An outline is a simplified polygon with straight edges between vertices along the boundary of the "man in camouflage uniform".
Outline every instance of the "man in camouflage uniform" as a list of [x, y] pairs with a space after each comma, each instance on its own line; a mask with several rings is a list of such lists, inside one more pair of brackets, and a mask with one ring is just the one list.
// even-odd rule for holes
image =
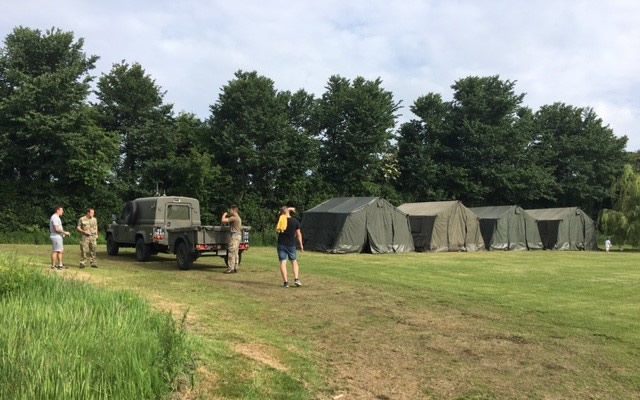
[[97, 268], [96, 257], [96, 251], [98, 232], [98, 225], [97, 220], [94, 216], [95, 212], [93, 208], [89, 208], [85, 216], [81, 217], [78, 221], [76, 229], [82, 234], [81, 242], [80, 243], [81, 253], [80, 268], [84, 268], [87, 257], [90, 259], [91, 267]]
[[224, 213], [221, 219], [222, 223], [226, 223], [230, 224], [231, 238], [228, 249], [228, 268], [224, 272], [225, 274], [236, 273], [238, 272], [239, 258], [239, 247], [242, 236], [242, 222], [237, 205], [232, 205], [230, 209], [232, 216], [228, 218], [228, 212]]

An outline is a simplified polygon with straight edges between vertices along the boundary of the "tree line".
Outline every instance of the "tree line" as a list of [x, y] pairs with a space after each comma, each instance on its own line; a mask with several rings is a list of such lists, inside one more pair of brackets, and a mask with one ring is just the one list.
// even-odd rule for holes
[[303, 89], [294, 92], [278, 90], [272, 80], [255, 72], [237, 71], [212, 101], [209, 116], [203, 120], [188, 112], [176, 113], [158, 84], [139, 63], [120, 62], [97, 78], [91, 74], [99, 57], [83, 52], [84, 41], [72, 32], [17, 27], [5, 38], [0, 53], [0, 190], [4, 203], [2, 231], [43, 230], [54, 205], [62, 204], [74, 215], [81, 215], [86, 207], [95, 207], [103, 217], [119, 212], [125, 200], [162, 192], [199, 198], [205, 222], [214, 222], [231, 203], [239, 204], [245, 221], [259, 230], [272, 226], [277, 208], [287, 203], [303, 210], [334, 196], [382, 196], [394, 203], [459, 199], [469, 206], [519, 204], [526, 208], [579, 206], [595, 218], [601, 208], [612, 206], [611, 185], [626, 163], [638, 161], [625, 152], [627, 137], [619, 137], [589, 108], [556, 103], [533, 110], [523, 105], [525, 94], [516, 92], [516, 82], [495, 76], [462, 78], [453, 83], [453, 99], [446, 102], [439, 93], [427, 93], [408, 106], [414, 118], [398, 126], [401, 104], [380, 80], [331, 76], [319, 98]]

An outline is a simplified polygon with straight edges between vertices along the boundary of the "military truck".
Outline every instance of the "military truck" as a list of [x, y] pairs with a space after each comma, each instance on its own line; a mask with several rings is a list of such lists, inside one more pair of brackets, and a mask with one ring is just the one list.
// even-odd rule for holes
[[[108, 226], [106, 237], [108, 254], [115, 257], [121, 247], [135, 247], [137, 261], [148, 261], [151, 255], [162, 253], [175, 254], [178, 266], [182, 270], [189, 270], [196, 259], [202, 256], [221, 256], [228, 263], [227, 249], [231, 239], [230, 226], [209, 226], [201, 225], [201, 216], [198, 199], [178, 196], [158, 196], [156, 197], [140, 198], [127, 202], [120, 217], [112, 216], [112, 223]], [[249, 249], [249, 235], [250, 227], [244, 227], [239, 252], [239, 262], [242, 258], [242, 253]]]

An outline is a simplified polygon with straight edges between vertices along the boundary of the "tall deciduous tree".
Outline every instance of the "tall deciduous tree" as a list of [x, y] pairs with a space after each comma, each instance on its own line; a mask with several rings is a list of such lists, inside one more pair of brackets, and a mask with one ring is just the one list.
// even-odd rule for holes
[[382, 81], [378, 79], [371, 81], [358, 77], [352, 81], [340, 76], [332, 76], [329, 80], [325, 92], [319, 102], [316, 127], [322, 144], [320, 162], [320, 172], [323, 178], [337, 195], [371, 195], [380, 193], [382, 183], [380, 179], [384, 174], [382, 170], [385, 157], [391, 150], [392, 130], [395, 125], [399, 103], [394, 101], [392, 93], [382, 88]]
[[640, 173], [637, 172], [632, 165], [628, 164], [624, 168], [622, 175], [612, 186], [611, 193], [614, 203], [613, 209], [603, 210], [600, 222], [602, 228], [605, 234], [612, 236], [614, 243], [622, 244], [627, 243], [636, 246], [640, 246]]
[[172, 131], [171, 142], [163, 153], [165, 157], [148, 161], [143, 169], [141, 183], [142, 188], [150, 192], [157, 190], [161, 193], [180, 195], [199, 199], [203, 221], [213, 222], [219, 219], [218, 208], [225, 200], [225, 190], [229, 185], [229, 179], [223, 176], [221, 167], [214, 160], [203, 145], [203, 138], [206, 133], [206, 125], [193, 114], [182, 113], [177, 116]]
[[309, 108], [313, 102], [305, 93], [292, 94], [277, 91], [272, 80], [253, 72], [237, 71], [233, 80], [223, 87], [217, 102], [211, 106], [211, 116], [209, 120], [209, 133], [205, 143], [232, 183], [225, 190], [227, 201], [240, 203], [252, 225], [259, 228], [271, 226], [274, 211], [288, 200], [296, 190], [305, 190], [303, 183], [312, 169], [313, 153], [313, 142], [307, 131]]
[[121, 138], [120, 155], [117, 171], [117, 187], [125, 199], [148, 194], [151, 186], [155, 186], [155, 182], [150, 182], [140, 179], [145, 175], [150, 175], [144, 170], [155, 161], [166, 159], [168, 154], [174, 150], [175, 141], [173, 128], [174, 124], [171, 104], [163, 104], [164, 93], [152, 77], [137, 63], [129, 64], [123, 61], [113, 65], [110, 72], [100, 77], [96, 94], [99, 102], [95, 105], [101, 116], [101, 122], [104, 129], [118, 134]]
[[73, 33], [54, 29], [45, 32], [19, 27], [7, 36], [0, 52], [0, 141], [3, 145], [1, 169], [3, 197], [5, 201], [5, 212], [18, 214], [16, 230], [21, 224], [34, 224], [44, 220], [54, 202], [74, 203], [79, 209], [100, 200], [99, 194], [109, 176], [117, 150], [117, 139], [95, 124], [95, 115], [86, 102], [92, 77], [89, 73], [98, 58], [84, 54], [82, 39], [75, 40]]
[[454, 99], [452, 103], [452, 117], [451, 132], [455, 146], [458, 150], [458, 156], [450, 158], [453, 165], [467, 170], [466, 193], [461, 195], [462, 199], [474, 204], [484, 204], [488, 201], [494, 204], [526, 203], [531, 200], [550, 196], [545, 184], [552, 181], [545, 171], [535, 164], [529, 148], [533, 138], [530, 112], [521, 105], [525, 95], [515, 93], [515, 81], [500, 79], [497, 75], [488, 77], [470, 77], [459, 80], [452, 87], [454, 91]]
[[605, 125], [592, 109], [575, 107], [560, 103], [544, 106], [535, 114], [535, 127], [536, 137], [534, 143], [539, 158], [544, 167], [551, 170], [555, 182], [553, 200], [545, 202], [545, 206], [580, 206], [591, 215], [596, 215], [601, 207], [605, 206], [609, 198], [611, 184], [621, 173], [626, 160], [625, 154], [626, 136], [616, 137], [611, 128]]
[[426, 201], [447, 200], [451, 198], [458, 198], [465, 188], [458, 183], [465, 182], [463, 170], [452, 165], [448, 160], [455, 159], [455, 145], [449, 142], [448, 134], [450, 121], [451, 105], [443, 101], [439, 94], [430, 93], [417, 99], [409, 109], [419, 118], [403, 124], [400, 128], [398, 142], [398, 161], [399, 175], [397, 183], [399, 191], [404, 194], [406, 201]]
[[403, 125], [400, 131], [399, 150], [401, 175], [399, 179], [400, 188], [408, 199], [419, 200], [459, 199], [471, 204], [528, 204], [551, 196], [552, 179], [549, 170], [536, 163], [536, 156], [530, 147], [534, 137], [532, 112], [521, 105], [525, 94], [515, 94], [515, 82], [492, 77], [470, 77], [459, 80], [453, 85], [454, 99], [450, 102], [443, 102], [440, 96], [432, 93], [418, 99], [410, 109], [420, 118]]

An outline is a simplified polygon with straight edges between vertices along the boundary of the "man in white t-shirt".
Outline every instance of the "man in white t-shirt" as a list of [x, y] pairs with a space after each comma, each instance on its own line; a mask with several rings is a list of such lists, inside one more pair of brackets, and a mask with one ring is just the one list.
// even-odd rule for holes
[[605, 242], [605, 248], [606, 252], [610, 252], [609, 251], [612, 246], [611, 240], [608, 237]]
[[51, 258], [52, 264], [51, 269], [58, 270], [65, 269], [63, 262], [63, 238], [70, 235], [70, 232], [64, 231], [60, 217], [64, 214], [64, 208], [60, 206], [56, 206], [54, 214], [50, 217], [50, 237], [52, 244], [52, 253]]

